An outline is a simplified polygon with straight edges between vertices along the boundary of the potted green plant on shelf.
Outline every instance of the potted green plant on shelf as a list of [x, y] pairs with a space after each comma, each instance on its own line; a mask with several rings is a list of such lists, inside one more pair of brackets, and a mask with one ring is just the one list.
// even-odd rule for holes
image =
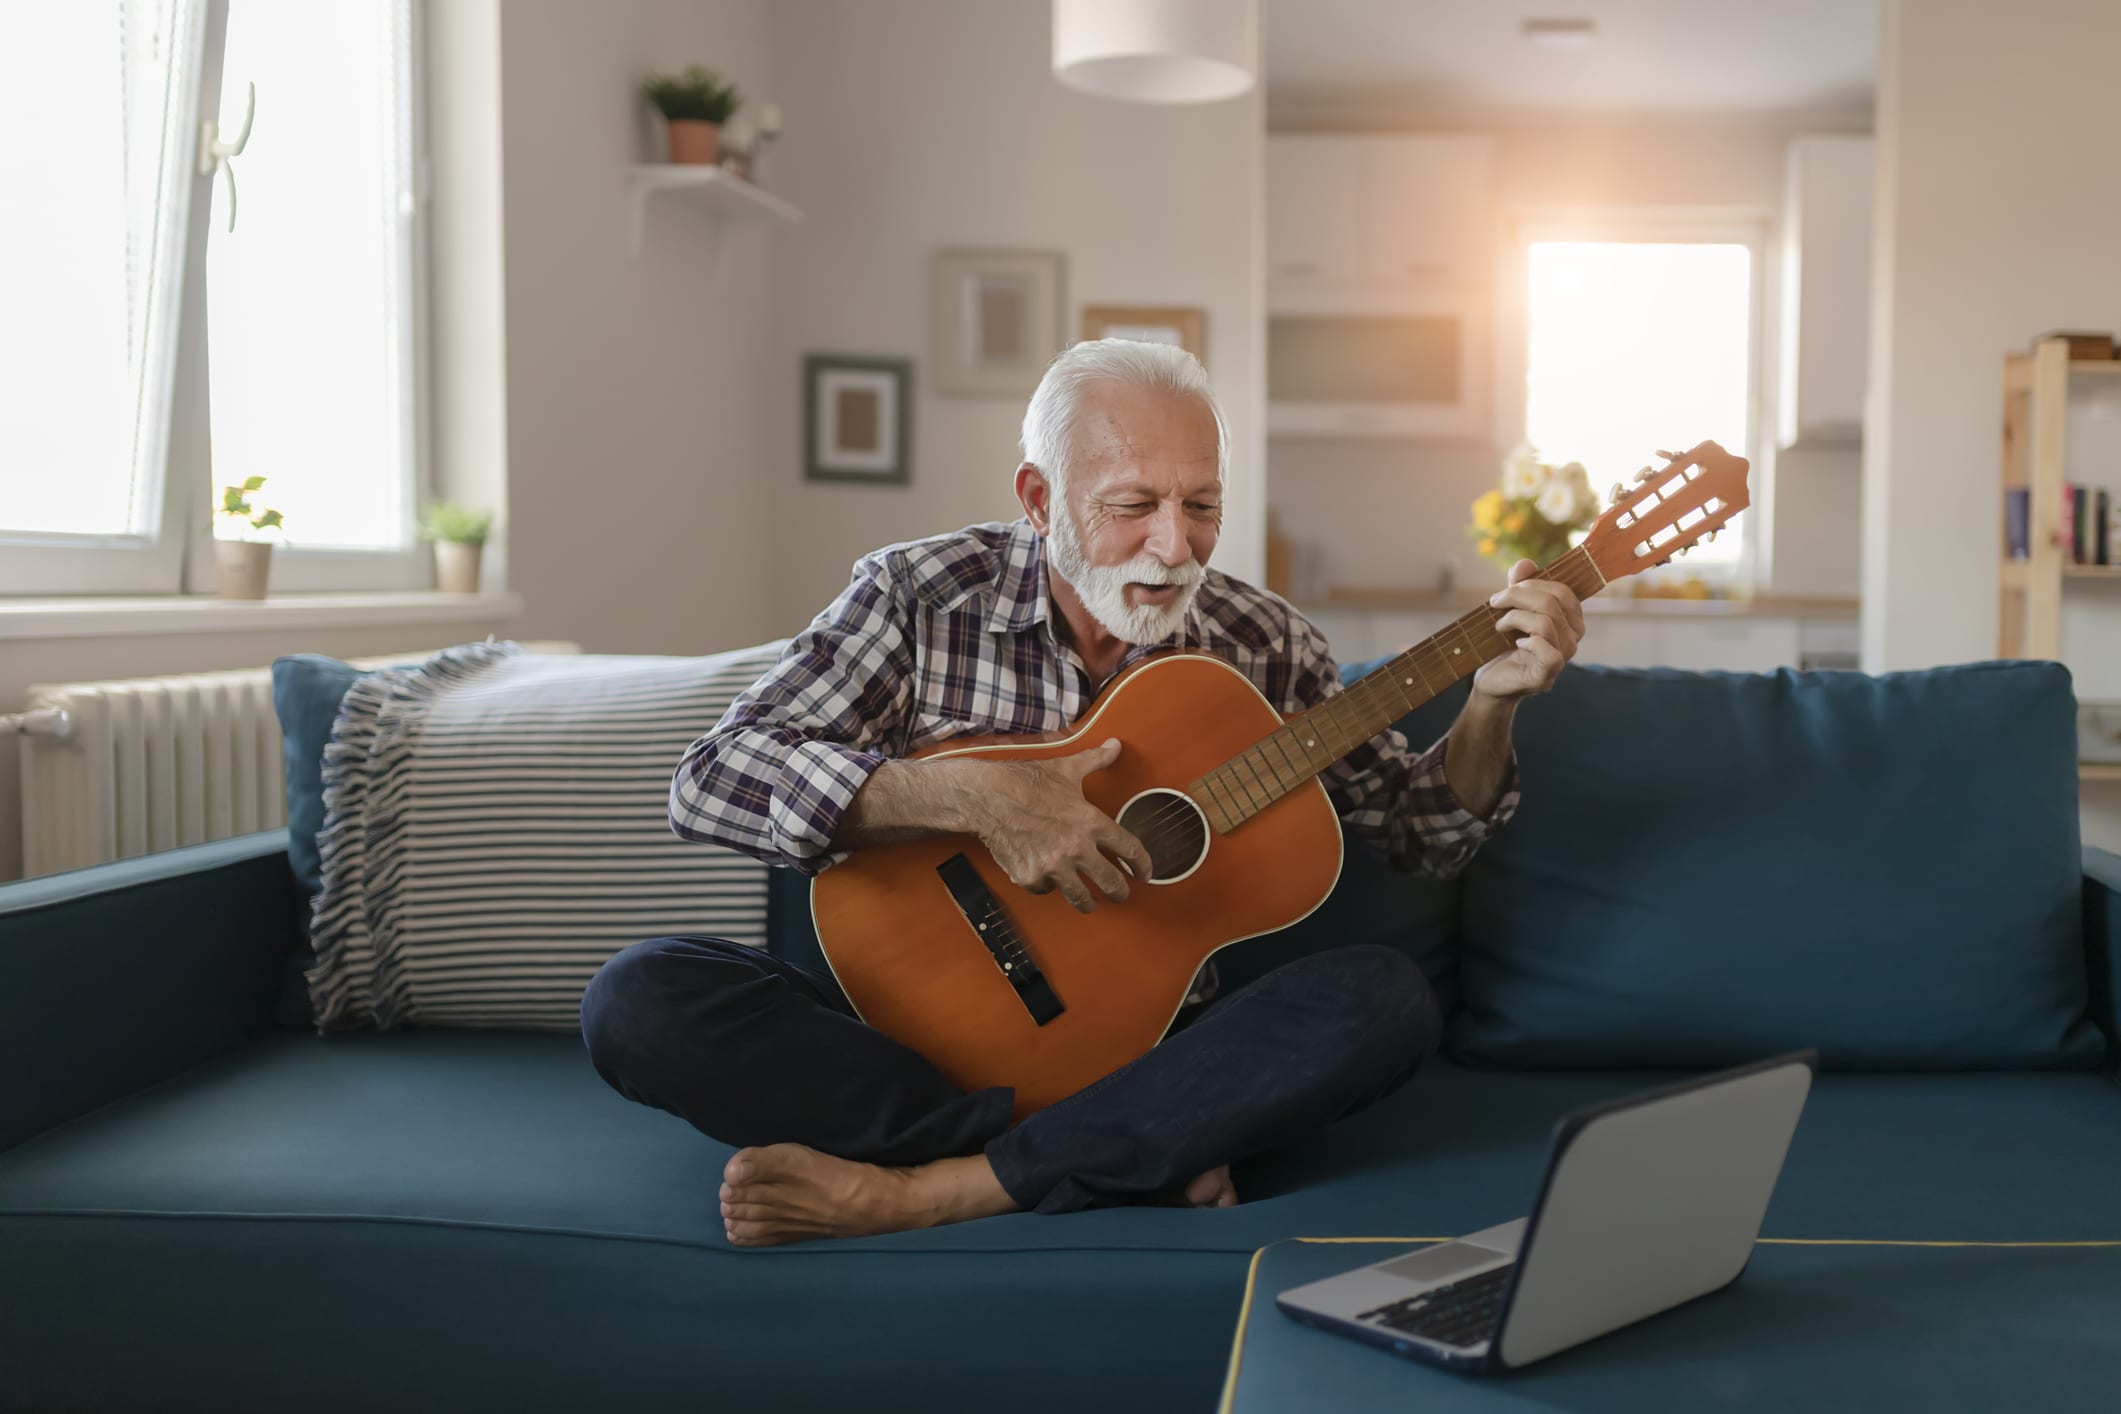
[[736, 85], [722, 82], [717, 73], [694, 64], [678, 75], [652, 75], [642, 84], [642, 94], [666, 119], [670, 162], [678, 164], [714, 166], [718, 161], [720, 127], [740, 107], [741, 99]]
[[447, 501], [430, 504], [420, 517], [419, 537], [435, 542], [438, 588], [445, 593], [476, 593], [479, 587], [483, 546], [489, 535], [493, 518], [493, 513]]
[[274, 540], [265, 537], [267, 532], [281, 531], [284, 536], [282, 512], [251, 503], [250, 496], [262, 488], [267, 478], [253, 475], [240, 484], [223, 487], [223, 500], [215, 515], [214, 534], [219, 597], [227, 599], [263, 600], [266, 596]]

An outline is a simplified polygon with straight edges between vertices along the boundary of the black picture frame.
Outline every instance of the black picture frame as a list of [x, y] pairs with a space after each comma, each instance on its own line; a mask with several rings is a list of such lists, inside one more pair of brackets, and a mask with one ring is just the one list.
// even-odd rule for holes
[[[809, 481], [892, 486], [909, 485], [911, 466], [911, 421], [914, 362], [911, 358], [821, 353], [804, 356], [804, 477]], [[825, 446], [827, 417], [826, 390], [844, 379], [867, 384], [886, 394], [879, 404], [888, 418], [881, 444], [890, 451], [887, 465], [875, 450]]]

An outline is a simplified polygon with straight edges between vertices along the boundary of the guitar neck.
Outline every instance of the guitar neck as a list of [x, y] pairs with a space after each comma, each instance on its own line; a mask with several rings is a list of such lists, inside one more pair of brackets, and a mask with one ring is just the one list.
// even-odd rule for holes
[[[1496, 627], [1504, 611], [1482, 604], [1321, 704], [1289, 719], [1282, 727], [1189, 785], [1188, 793], [1203, 806], [1217, 834], [1229, 832], [1384, 731], [1393, 722], [1514, 647], [1513, 640]], [[1564, 584], [1584, 600], [1607, 583], [1588, 554], [1580, 548], [1565, 553], [1536, 577]]]

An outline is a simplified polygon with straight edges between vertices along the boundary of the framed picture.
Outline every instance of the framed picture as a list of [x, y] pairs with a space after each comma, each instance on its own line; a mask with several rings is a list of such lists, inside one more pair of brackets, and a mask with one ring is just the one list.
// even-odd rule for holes
[[1059, 251], [944, 251], [937, 253], [933, 269], [931, 321], [934, 350], [934, 386], [938, 393], [957, 396], [1025, 396], [1035, 389], [1049, 362], [1062, 348], [1065, 256]]
[[1117, 338], [1178, 345], [1206, 364], [1205, 324], [1207, 311], [1199, 307], [1112, 305], [1086, 305], [1082, 311], [1081, 339]]
[[910, 398], [913, 369], [912, 360], [814, 353], [804, 357], [805, 479], [903, 485], [910, 480]]

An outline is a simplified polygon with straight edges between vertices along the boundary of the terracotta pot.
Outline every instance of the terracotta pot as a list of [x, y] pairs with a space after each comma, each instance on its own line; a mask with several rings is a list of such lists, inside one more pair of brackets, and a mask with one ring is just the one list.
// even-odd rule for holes
[[667, 124], [668, 134], [669, 160], [674, 164], [695, 165], [714, 165], [718, 163], [720, 125], [700, 120], [669, 120]]
[[262, 601], [266, 596], [273, 543], [223, 540], [215, 540], [219, 598]]
[[479, 587], [483, 544], [437, 540], [435, 544], [438, 588], [442, 593], [477, 594]]

